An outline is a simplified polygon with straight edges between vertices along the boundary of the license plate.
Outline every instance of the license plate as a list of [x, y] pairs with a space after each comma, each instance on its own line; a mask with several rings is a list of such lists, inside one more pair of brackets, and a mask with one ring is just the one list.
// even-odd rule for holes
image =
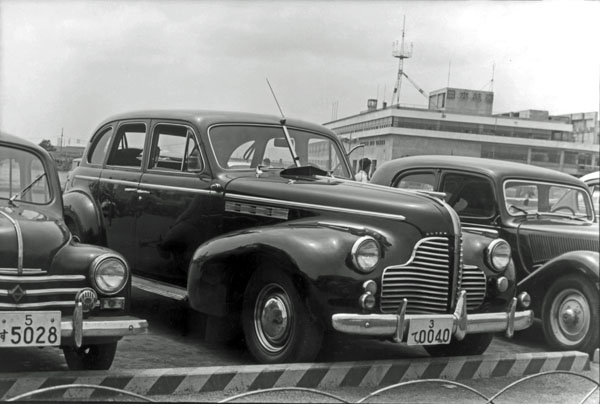
[[38, 312], [0, 312], [0, 347], [50, 346], [56, 346], [60, 345], [61, 339], [61, 311], [40, 311]]
[[429, 345], [448, 344], [451, 339], [453, 324], [453, 319], [450, 317], [434, 317], [436, 318], [416, 319], [411, 319], [409, 329], [407, 343], [409, 345]]

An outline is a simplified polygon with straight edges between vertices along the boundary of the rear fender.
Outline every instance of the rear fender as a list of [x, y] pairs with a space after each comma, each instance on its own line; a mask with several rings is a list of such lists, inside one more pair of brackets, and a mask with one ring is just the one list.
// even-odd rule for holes
[[579, 274], [592, 282], [597, 290], [600, 288], [599, 264], [600, 260], [600, 253], [591, 251], [571, 251], [554, 258], [533, 272], [517, 284], [518, 291], [527, 291], [532, 297], [532, 304], [537, 316], [539, 315], [545, 292], [555, 280], [563, 276], [571, 274]]
[[312, 313], [322, 312], [317, 306], [324, 303], [316, 292], [315, 284], [320, 276], [338, 277], [358, 275], [351, 267], [350, 255], [351, 247], [358, 236], [339, 230], [314, 226], [294, 227], [286, 225], [236, 232], [214, 239], [204, 244], [197, 249], [190, 264], [188, 279], [188, 294], [191, 307], [198, 311], [217, 316], [224, 316], [230, 313], [240, 311], [245, 288], [251, 276], [258, 268], [269, 267], [273, 270], [282, 270], [288, 273]]
[[99, 214], [100, 210], [92, 199], [84, 193], [79, 191], [72, 191], [63, 195], [65, 221], [68, 225], [75, 224], [80, 231], [81, 241], [86, 243], [106, 246], [106, 239]]

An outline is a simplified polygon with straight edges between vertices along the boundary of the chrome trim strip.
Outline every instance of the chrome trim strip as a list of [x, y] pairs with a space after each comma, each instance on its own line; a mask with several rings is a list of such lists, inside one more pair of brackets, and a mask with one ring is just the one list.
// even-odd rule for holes
[[313, 209], [329, 211], [340, 213], [355, 214], [401, 221], [405, 221], [406, 220], [405, 216], [399, 215], [374, 212], [352, 209], [320, 205], [273, 199], [243, 195], [235, 194], [226, 194], [225, 198], [230, 199], [248, 201], [267, 204], [276, 204], [294, 207], [304, 209]]
[[66, 275], [44, 276], [29, 276], [25, 277], [19, 276], [14, 276], [0, 275], [0, 281], [10, 282], [25, 283], [47, 282], [66, 281], [78, 281], [86, 279], [85, 275]]
[[225, 206], [225, 212], [239, 213], [258, 216], [276, 218], [286, 220], [288, 220], [289, 216], [289, 211], [288, 209], [273, 207], [268, 207], [257, 205], [246, 204], [238, 202], [226, 201]]
[[21, 276], [23, 269], [23, 239], [21, 229], [19, 223], [12, 218], [6, 213], [0, 210], [0, 214], [6, 217], [11, 223], [15, 229], [17, 240], [17, 274]]
[[107, 178], [97, 178], [99, 181], [104, 182], [121, 185], [129, 186], [133, 186], [137, 187], [139, 185], [138, 182], [135, 182], [122, 180]]
[[499, 236], [499, 232], [497, 229], [490, 226], [489, 228], [483, 226], [479, 227], [475, 227], [462, 225], [462, 230], [479, 234], [489, 234], [494, 236], [497, 237]]
[[71, 301], [53, 301], [47, 302], [25, 303], [14, 303], [16, 304], [8, 303], [0, 303], [0, 308], [27, 308], [50, 307], [58, 306], [63, 307], [75, 307], [75, 301], [73, 300]]
[[136, 275], [132, 276], [132, 287], [151, 293], [155, 294], [176, 300], [183, 301], [187, 299], [187, 289], [144, 278]]
[[95, 177], [83, 175], [76, 175], [75, 174], [74, 179], [80, 179], [89, 180], [93, 181], [100, 180], [100, 177]]
[[[66, 294], [71, 293], [75, 294], [79, 292], [82, 288], [57, 288], [53, 289], [33, 289], [23, 290], [24, 293], [23, 296], [41, 296], [57, 294]], [[8, 296], [9, 289], [0, 289], [0, 296]]]
[[[47, 271], [41, 269], [27, 268], [23, 268], [21, 275], [42, 275], [47, 273]], [[14, 275], [18, 273], [18, 269], [16, 268], [0, 268], [0, 275]]]
[[189, 188], [185, 187], [181, 187], [162, 185], [158, 185], [146, 183], [141, 183], [137, 186], [140, 188], [143, 188], [163, 190], [167, 190], [187, 192], [201, 194], [212, 194], [213, 191], [202, 189]]

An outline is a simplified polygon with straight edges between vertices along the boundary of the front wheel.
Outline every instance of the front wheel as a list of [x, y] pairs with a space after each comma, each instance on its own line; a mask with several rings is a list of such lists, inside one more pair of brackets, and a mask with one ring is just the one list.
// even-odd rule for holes
[[117, 347], [117, 342], [112, 343], [91, 345], [85, 345], [79, 348], [71, 347], [64, 347], [63, 352], [67, 363], [70, 370], [108, 370], [111, 366], [115, 356]]
[[243, 329], [248, 349], [257, 361], [261, 363], [307, 362], [313, 360], [319, 352], [323, 335], [322, 327], [312, 320], [293, 283], [286, 274], [272, 270], [258, 270], [252, 277], [245, 291], [242, 314]]
[[562, 350], [576, 350], [591, 353], [599, 346], [599, 309], [600, 304], [597, 290], [594, 290], [592, 282], [580, 276], [572, 275], [560, 278], [551, 285], [543, 300], [542, 311], [542, 323], [545, 339], [552, 347]]
[[493, 340], [493, 334], [489, 333], [484, 333], [482, 334], [471, 334], [466, 336], [460, 341], [453, 339], [449, 344], [439, 345], [428, 345], [424, 346], [425, 350], [432, 356], [461, 356], [480, 355], [484, 353]]

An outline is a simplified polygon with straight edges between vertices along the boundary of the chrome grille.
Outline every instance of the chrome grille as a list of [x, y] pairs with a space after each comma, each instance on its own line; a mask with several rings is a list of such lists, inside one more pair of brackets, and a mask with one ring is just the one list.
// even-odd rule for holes
[[22, 276], [16, 275], [0, 275], [0, 309], [19, 310], [23, 310], [57, 308], [57, 309], [74, 307], [75, 297], [78, 291], [89, 285], [84, 275], [60, 275], [48, 276], [26, 275]]
[[451, 269], [453, 260], [450, 254], [450, 246], [448, 237], [429, 237], [421, 240], [416, 244], [412, 256], [406, 264], [386, 268], [383, 273], [380, 308], [383, 313], [395, 313], [404, 297], [408, 300], [407, 314], [430, 313], [447, 313], [451, 287]]
[[461, 289], [467, 291], [467, 310], [472, 311], [478, 309], [483, 303], [486, 293], [486, 277], [483, 271], [476, 266], [469, 265], [465, 265], [463, 269], [462, 284]]

